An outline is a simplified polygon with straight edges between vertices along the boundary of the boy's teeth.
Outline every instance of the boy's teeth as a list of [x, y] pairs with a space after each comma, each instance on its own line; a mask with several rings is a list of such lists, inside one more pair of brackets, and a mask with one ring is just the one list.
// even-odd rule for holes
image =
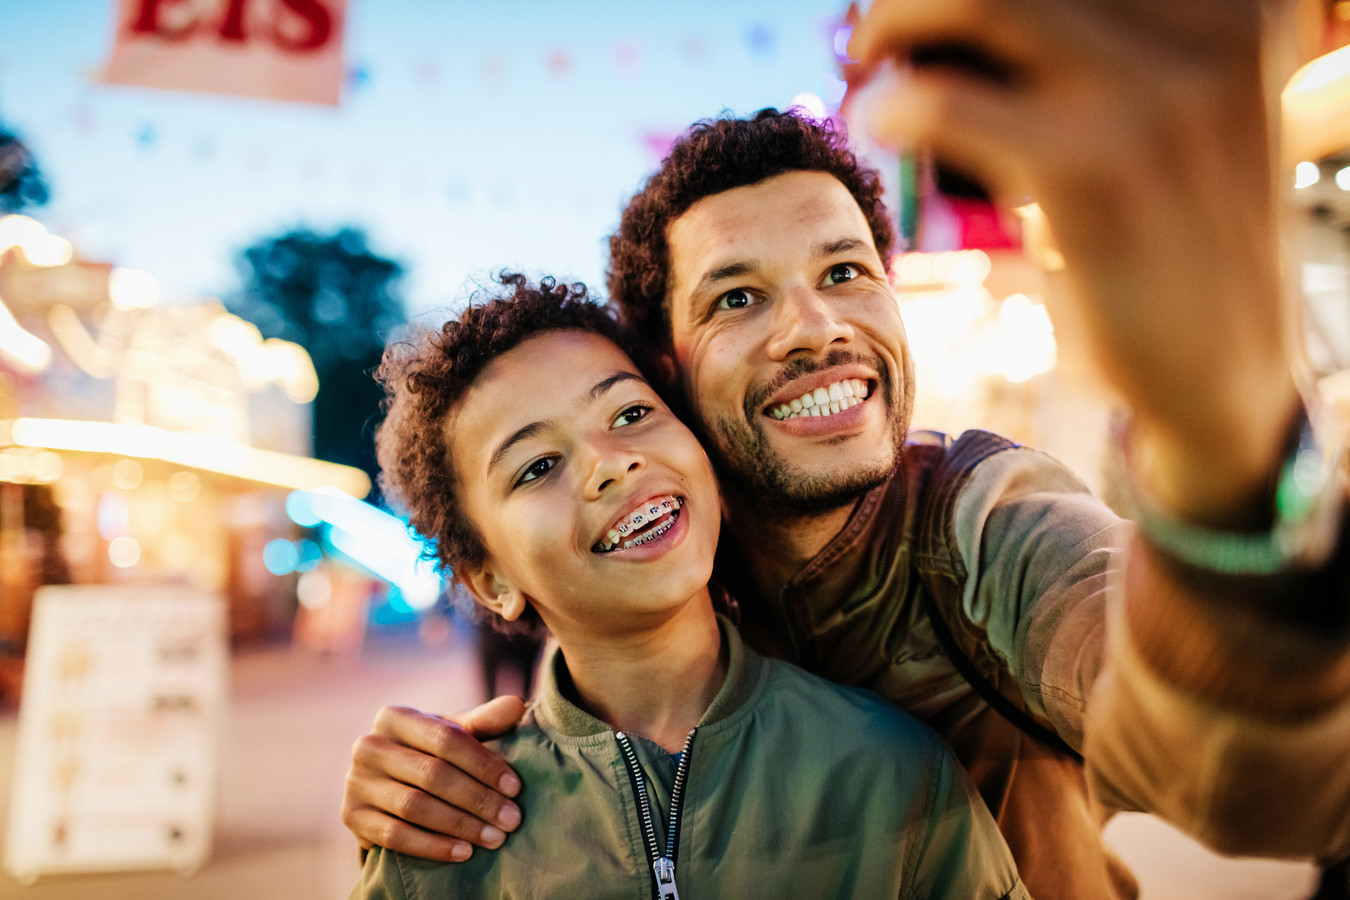
[[595, 550], [605, 552], [615, 549], [622, 543], [625, 550], [640, 545], [665, 532], [672, 523], [664, 523], [647, 534], [640, 535], [633, 539], [624, 541], [624, 537], [639, 531], [661, 517], [677, 511], [682, 507], [678, 497], [668, 497], [659, 501], [646, 504], [632, 512], [609, 531], [603, 541], [596, 545]]
[[828, 416], [848, 409], [866, 399], [868, 395], [867, 382], [859, 379], [848, 379], [831, 384], [827, 387], [821, 387], [774, 408], [770, 412], [773, 418], [780, 420], [791, 418]]
[[623, 549], [630, 549], [634, 547], [639, 546], [657, 538], [673, 527], [674, 521], [663, 522], [663, 523], [650, 531], [631, 540], [623, 542]]

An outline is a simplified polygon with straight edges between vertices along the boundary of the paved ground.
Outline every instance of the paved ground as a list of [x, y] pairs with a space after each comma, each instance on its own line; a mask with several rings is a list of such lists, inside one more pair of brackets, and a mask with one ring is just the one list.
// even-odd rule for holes
[[[382, 703], [400, 703], [449, 712], [478, 702], [481, 686], [470, 640], [457, 636], [445, 647], [428, 651], [407, 640], [381, 640], [359, 657], [324, 657], [283, 647], [236, 652], [231, 665], [231, 708], [224, 749], [220, 810], [212, 860], [191, 878], [168, 872], [49, 877], [25, 888], [7, 873], [0, 873], [0, 898], [47, 900], [332, 900], [346, 896], [357, 875], [356, 846], [338, 820], [337, 810], [352, 741], [365, 731]], [[1110, 839], [1139, 875], [1146, 900], [1301, 900], [1312, 892], [1314, 872], [1305, 865], [1218, 859], [1147, 816], [1118, 817], [1107, 829]], [[7, 809], [17, 718], [11, 709], [0, 715], [0, 813]]]

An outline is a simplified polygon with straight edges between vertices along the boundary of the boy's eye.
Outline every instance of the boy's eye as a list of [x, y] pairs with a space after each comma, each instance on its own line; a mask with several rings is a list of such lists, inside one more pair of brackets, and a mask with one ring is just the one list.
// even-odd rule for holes
[[529, 465], [525, 471], [520, 475], [515, 484], [518, 485], [540, 478], [553, 468], [557, 461], [549, 456], [535, 461]]
[[859, 267], [853, 264], [839, 264], [831, 267], [828, 271], [825, 279], [828, 284], [837, 284], [853, 280], [860, 276], [861, 272]]
[[749, 306], [752, 301], [749, 293], [743, 289], [733, 289], [720, 296], [715, 303], [715, 309], [741, 309]]
[[614, 424], [616, 427], [620, 427], [633, 424], [645, 418], [650, 414], [652, 407], [644, 404], [634, 404], [620, 412], [616, 418]]

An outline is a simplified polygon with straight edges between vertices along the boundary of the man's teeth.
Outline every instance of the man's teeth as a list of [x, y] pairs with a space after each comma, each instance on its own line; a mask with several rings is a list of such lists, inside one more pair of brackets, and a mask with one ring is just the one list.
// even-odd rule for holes
[[[644, 544], [662, 535], [673, 525], [681, 504], [679, 498], [669, 497], [657, 502], [649, 503], [634, 511], [614, 526], [594, 549], [599, 552], [606, 552], [618, 548], [622, 543], [622, 549], [627, 549]], [[667, 514], [673, 517], [669, 520], [643, 534], [636, 534]]]
[[855, 379], [846, 379], [804, 394], [800, 397], [771, 409], [769, 414], [778, 421], [791, 418], [828, 416], [848, 409], [864, 401], [868, 395], [868, 384], [865, 380]]

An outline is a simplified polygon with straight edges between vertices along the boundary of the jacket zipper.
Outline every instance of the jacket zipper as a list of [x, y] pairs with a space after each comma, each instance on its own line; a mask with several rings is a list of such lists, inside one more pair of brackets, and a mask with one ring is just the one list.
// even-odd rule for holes
[[689, 732], [684, 745], [672, 788], [664, 855], [660, 851], [654, 829], [652, 805], [648, 797], [641, 768], [630, 739], [625, 732], [616, 732], [616, 739], [621, 749], [634, 790], [641, 819], [645, 846], [655, 878], [657, 900], [680, 900], [675, 878], [675, 868], [683, 795], [688, 776], [693, 744], [697, 728]]

